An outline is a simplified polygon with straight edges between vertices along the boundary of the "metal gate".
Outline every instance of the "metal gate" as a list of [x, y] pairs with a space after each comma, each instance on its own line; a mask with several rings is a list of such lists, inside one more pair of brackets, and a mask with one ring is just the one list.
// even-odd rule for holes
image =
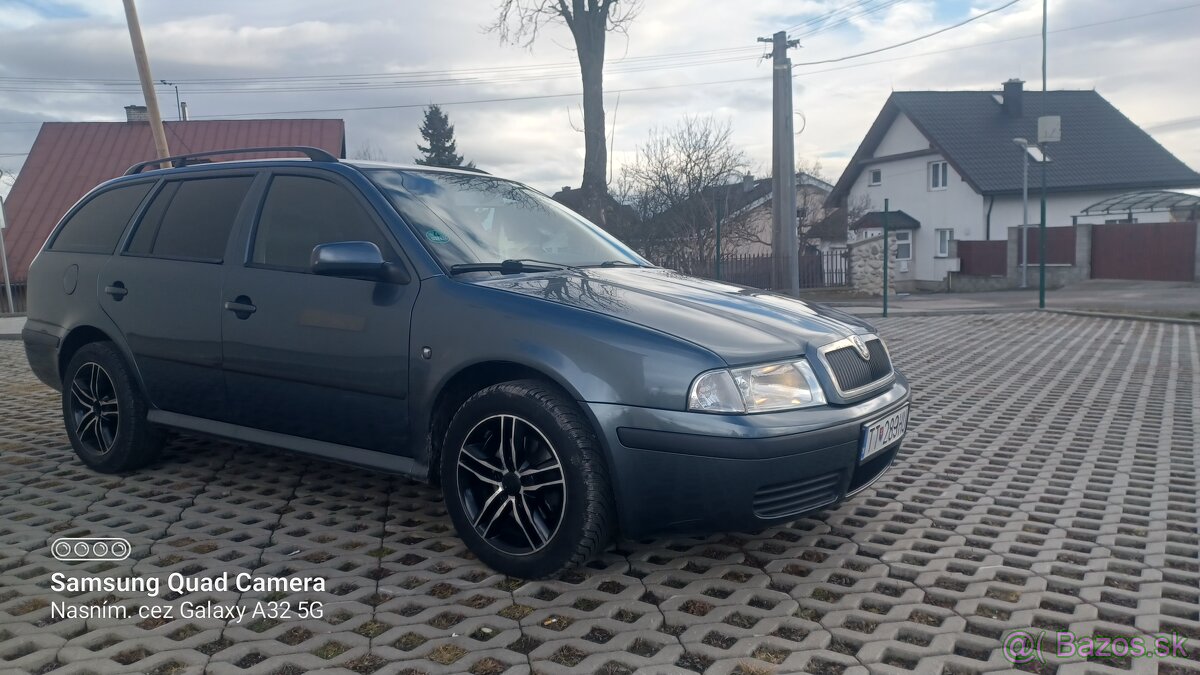
[[799, 257], [799, 268], [800, 278], [799, 287], [807, 289], [848, 286], [850, 282], [848, 271], [848, 260], [849, 256], [847, 248], [832, 248], [826, 252], [813, 248], [807, 251], [801, 250]]
[[1091, 229], [1091, 277], [1097, 279], [1117, 279], [1171, 281], [1195, 281], [1196, 275], [1197, 224], [1193, 222], [1170, 222], [1166, 223], [1145, 223], [1093, 225]]

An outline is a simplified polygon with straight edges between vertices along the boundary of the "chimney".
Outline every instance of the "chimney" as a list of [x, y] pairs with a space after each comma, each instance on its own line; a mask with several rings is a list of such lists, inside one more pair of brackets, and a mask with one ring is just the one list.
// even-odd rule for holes
[[127, 116], [127, 122], [148, 122], [148, 116], [147, 107], [140, 105], [127, 105], [125, 109]]
[[188, 121], [188, 106], [187, 102], [180, 102], [180, 115], [181, 121]]
[[743, 177], [742, 183], [744, 192], [749, 192], [753, 189], [755, 180], [752, 174], [747, 173]]
[[1024, 81], [1019, 79], [1013, 78], [1003, 83], [1002, 107], [1006, 115], [1010, 117], [1018, 118], [1023, 115], [1023, 87]]

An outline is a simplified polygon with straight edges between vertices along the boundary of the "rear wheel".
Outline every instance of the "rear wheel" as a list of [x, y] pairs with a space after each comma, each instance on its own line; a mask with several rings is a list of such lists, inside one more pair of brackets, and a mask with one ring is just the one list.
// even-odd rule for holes
[[153, 460], [161, 447], [161, 434], [146, 421], [147, 404], [135, 384], [131, 371], [118, 350], [111, 343], [99, 342], [85, 345], [71, 359], [66, 370], [63, 384], [62, 407], [66, 431], [75, 452], [90, 467], [105, 474], [137, 469]]
[[532, 379], [494, 385], [475, 394], [462, 406], [450, 424], [442, 451], [441, 474], [446, 506], [462, 538], [481, 560], [499, 572], [523, 578], [542, 578], [581, 563], [604, 548], [610, 537], [614, 511], [607, 471], [594, 433], [574, 402], [550, 385]]

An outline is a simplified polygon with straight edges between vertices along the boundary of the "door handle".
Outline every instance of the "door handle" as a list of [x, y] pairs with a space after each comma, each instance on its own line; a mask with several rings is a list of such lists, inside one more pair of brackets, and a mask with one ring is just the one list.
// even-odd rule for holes
[[226, 301], [223, 306], [225, 310], [233, 312], [238, 319], [246, 319], [258, 309], [252, 302], [251, 299], [244, 295], [240, 295], [232, 301]]
[[129, 293], [122, 281], [116, 281], [105, 287], [104, 292], [108, 294], [116, 301], [120, 301]]

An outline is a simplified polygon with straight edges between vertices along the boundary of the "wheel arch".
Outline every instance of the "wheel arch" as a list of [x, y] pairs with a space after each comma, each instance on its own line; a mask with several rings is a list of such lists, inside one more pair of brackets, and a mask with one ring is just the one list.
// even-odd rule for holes
[[145, 393], [145, 388], [138, 365], [125, 345], [106, 330], [91, 324], [81, 324], [70, 329], [63, 338], [58, 349], [57, 361], [59, 381], [66, 377], [66, 370], [71, 360], [78, 351], [87, 345], [102, 342], [111, 342], [124, 359], [131, 372], [135, 384], [141, 392]]
[[106, 332], [94, 326], [88, 325], [81, 325], [70, 330], [64, 337], [59, 348], [58, 359], [58, 370], [61, 378], [65, 378], [67, 366], [76, 353], [86, 345], [98, 342], [116, 342]]
[[[427, 430], [429, 481], [436, 485], [440, 484], [439, 466], [444, 438], [453, 416], [467, 399], [484, 388], [507, 381], [530, 379], [541, 381], [556, 387], [572, 400], [580, 401], [578, 393], [557, 378], [538, 368], [526, 364], [505, 360], [491, 360], [466, 365], [447, 378], [438, 390], [432, 407]], [[585, 414], [585, 416], [594, 427], [595, 421]]]

